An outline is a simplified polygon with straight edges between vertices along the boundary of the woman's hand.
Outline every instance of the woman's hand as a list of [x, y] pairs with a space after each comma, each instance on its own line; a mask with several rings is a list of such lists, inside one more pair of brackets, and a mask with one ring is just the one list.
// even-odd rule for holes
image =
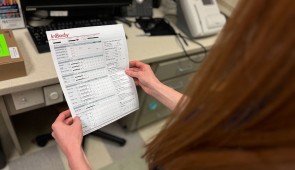
[[129, 62], [130, 68], [125, 70], [126, 74], [134, 78], [135, 82], [135, 84], [141, 86], [142, 88], [147, 94], [152, 95], [157, 85], [161, 84], [161, 83], [157, 78], [153, 72], [150, 66], [150, 65], [144, 63], [139, 61], [132, 61], [130, 63]]
[[60, 114], [52, 125], [52, 135], [62, 150], [65, 154], [66, 155], [70, 154], [71, 150], [75, 150], [80, 149], [82, 142], [83, 137], [82, 132], [82, 126], [79, 117], [72, 118], [69, 109], [61, 113], [60, 113]]
[[69, 165], [72, 170], [91, 170], [90, 164], [89, 163], [82, 148], [82, 138], [83, 140], [82, 127], [81, 122], [79, 117], [72, 118], [69, 109], [61, 113], [60, 113], [60, 114], [52, 125], [52, 131], [53, 129], [52, 135], [63, 152], [66, 156], [68, 160]]
[[135, 82], [135, 84], [141, 86], [144, 91], [149, 95], [153, 96], [155, 98], [171, 110], [173, 110], [176, 106], [182, 96], [182, 94], [167, 86], [159, 81], [153, 72], [150, 66], [139, 61], [132, 61], [131, 60], [130, 65], [131, 68], [125, 70], [126, 74], [134, 78]]

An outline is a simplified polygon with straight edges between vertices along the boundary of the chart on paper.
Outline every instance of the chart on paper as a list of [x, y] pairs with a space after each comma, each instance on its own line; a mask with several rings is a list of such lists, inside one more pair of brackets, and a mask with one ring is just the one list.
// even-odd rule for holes
[[103, 26], [79, 28], [52, 31], [48, 31], [47, 35], [53, 60], [59, 80], [69, 107], [73, 116], [79, 116], [82, 122], [83, 134], [85, 135], [102, 127], [138, 109], [139, 107], [137, 94], [133, 79], [126, 75], [124, 70], [129, 66], [127, 46], [125, 35], [122, 25], [110, 25], [108, 26]]

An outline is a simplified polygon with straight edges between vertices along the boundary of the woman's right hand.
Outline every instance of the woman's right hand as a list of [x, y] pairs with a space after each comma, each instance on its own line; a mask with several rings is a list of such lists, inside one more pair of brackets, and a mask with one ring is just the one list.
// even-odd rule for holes
[[148, 94], [151, 95], [154, 91], [154, 90], [157, 86], [158, 85], [162, 83], [157, 79], [157, 78], [153, 72], [150, 66], [150, 65], [144, 63], [139, 61], [130, 61], [129, 66], [130, 64], [130, 68], [125, 70], [125, 73], [130, 76], [134, 78], [135, 82], [135, 84], [141, 86], [144, 91]]
[[181, 98], [182, 94], [172, 88], [171, 88], [164, 84], [159, 81], [153, 72], [150, 66], [139, 61], [132, 61], [131, 60], [130, 65], [131, 68], [125, 70], [126, 74], [134, 78], [135, 82], [135, 84], [141, 86], [144, 91], [149, 95], [154, 97], [172, 111], [174, 109]]

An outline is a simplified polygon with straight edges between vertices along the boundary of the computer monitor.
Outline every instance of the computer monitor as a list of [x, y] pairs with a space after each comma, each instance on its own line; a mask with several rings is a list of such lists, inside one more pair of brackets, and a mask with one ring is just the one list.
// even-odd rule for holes
[[120, 15], [120, 11], [122, 6], [124, 6], [128, 5], [132, 3], [132, 0], [22, 0], [21, 3], [25, 14], [29, 15], [39, 10], [45, 10], [49, 11], [48, 16], [49, 17], [63, 17], [64, 14], [65, 16], [64, 17], [88, 16], [101, 15]]
[[122, 6], [130, 4], [133, 1], [131, 0], [22, 0], [23, 4], [25, 4], [27, 9], [25, 10], [31, 10], [35, 8], [42, 9], [64, 9], [75, 8], [80, 7], [78, 8], [85, 7], [98, 7], [117, 6]]

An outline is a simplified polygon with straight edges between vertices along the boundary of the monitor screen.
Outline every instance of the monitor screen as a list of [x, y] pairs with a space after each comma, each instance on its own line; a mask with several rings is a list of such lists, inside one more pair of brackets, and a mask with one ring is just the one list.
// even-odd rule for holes
[[25, 6], [25, 10], [35, 10], [36, 8], [39, 9], [61, 9], [76, 8], [95, 7], [120, 6], [131, 4], [132, 0], [22, 0], [22, 4]]
[[[101, 16], [117, 16], [121, 15], [121, 8], [132, 3], [132, 0], [21, 0], [22, 6], [26, 18], [32, 18], [35, 14], [36, 11], [45, 10], [49, 12], [48, 18], [62, 17], [58, 14], [66, 14], [66, 17], [81, 17], [96, 16], [94, 15]], [[54, 11], [54, 15], [51, 15]]]

